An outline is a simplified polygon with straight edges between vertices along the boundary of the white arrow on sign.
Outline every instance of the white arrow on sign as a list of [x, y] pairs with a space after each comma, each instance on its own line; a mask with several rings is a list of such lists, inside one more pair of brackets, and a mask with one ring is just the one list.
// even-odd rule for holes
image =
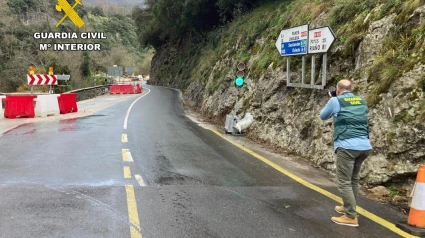
[[335, 35], [332, 30], [329, 26], [325, 27], [310, 30], [309, 32], [308, 53], [308, 54], [323, 53], [327, 53], [330, 48], [335, 40]]
[[286, 29], [281, 31], [275, 44], [281, 56], [288, 56], [303, 55], [307, 54], [308, 36], [308, 25], [302, 25]]
[[281, 44], [282, 44], [283, 35], [283, 31], [281, 31], [275, 44], [275, 45], [278, 50], [280, 55], [281, 54], [282, 56], [281, 48], [282, 48]]

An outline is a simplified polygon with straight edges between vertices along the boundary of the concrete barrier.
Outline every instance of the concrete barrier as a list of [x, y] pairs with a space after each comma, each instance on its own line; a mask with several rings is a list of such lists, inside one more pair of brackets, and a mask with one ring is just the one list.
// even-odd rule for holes
[[4, 112], [3, 103], [2, 99], [4, 99], [7, 97], [5, 96], [0, 96], [0, 105], [1, 103], [0, 107], [1, 111], [0, 109], [0, 119], [3, 118], [4, 118]]
[[53, 94], [51, 95], [38, 95], [37, 100], [36, 98], [35, 115], [38, 117], [44, 117], [54, 115], [59, 115], [59, 110], [58, 99], [57, 101], [58, 94]]

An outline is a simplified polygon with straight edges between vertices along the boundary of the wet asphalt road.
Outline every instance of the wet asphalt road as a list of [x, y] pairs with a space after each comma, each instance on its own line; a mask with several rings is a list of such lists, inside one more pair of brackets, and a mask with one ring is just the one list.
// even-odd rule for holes
[[[337, 215], [333, 210], [335, 202], [285, 176], [249, 154], [235, 147], [208, 130], [201, 128], [186, 117], [176, 91], [160, 87], [146, 86], [151, 92], [135, 103], [128, 120], [128, 128], [124, 130], [123, 125], [127, 110], [137, 96], [88, 117], [45, 123], [26, 124], [9, 131], [0, 136], [0, 237], [130, 237], [130, 227], [135, 227], [129, 220], [128, 202], [125, 185], [133, 185], [141, 233], [145, 238], [186, 237], [356, 237], [400, 237], [394, 233], [364, 217], [360, 217], [360, 228], [354, 228], [336, 225], [329, 220], [331, 216]], [[362, 199], [360, 205], [394, 223], [406, 218], [381, 205]], [[122, 149], [129, 149], [134, 162], [123, 162]], [[130, 167], [132, 177], [125, 179], [123, 171], [123, 166]], [[134, 175], [141, 175], [146, 186], [140, 186]], [[128, 142], [122, 143], [122, 134], [127, 134]]]

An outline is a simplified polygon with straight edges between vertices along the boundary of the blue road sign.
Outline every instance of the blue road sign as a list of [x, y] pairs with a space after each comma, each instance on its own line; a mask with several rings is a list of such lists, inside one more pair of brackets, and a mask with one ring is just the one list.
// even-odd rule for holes
[[281, 55], [294, 55], [307, 54], [307, 40], [296, 40], [298, 41], [286, 42], [281, 43]]
[[285, 29], [281, 31], [277, 40], [276, 41], [276, 46], [281, 56], [307, 55], [308, 51], [308, 33], [309, 29], [308, 25], [301, 25], [303, 26], [294, 27], [289, 29]]

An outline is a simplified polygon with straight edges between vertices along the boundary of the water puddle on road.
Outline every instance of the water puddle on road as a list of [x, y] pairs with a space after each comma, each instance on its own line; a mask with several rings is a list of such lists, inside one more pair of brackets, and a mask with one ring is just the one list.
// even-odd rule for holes
[[59, 126], [60, 124], [58, 131], [63, 132], [77, 131], [78, 130], [86, 127], [86, 125], [78, 122], [83, 122], [88, 119], [107, 116], [108, 115], [97, 114], [93, 114], [95, 115], [89, 115], [84, 117], [67, 119], [61, 120], [59, 122]]
[[24, 123], [3, 133], [2, 135], [12, 135], [29, 134], [34, 134], [36, 130], [34, 127], [35, 127], [35, 123]]
[[78, 118], [74, 118], [72, 119], [68, 119], [59, 121], [60, 126], [59, 127], [58, 131], [62, 132], [67, 131], [77, 131], [78, 128], [77, 123]]

